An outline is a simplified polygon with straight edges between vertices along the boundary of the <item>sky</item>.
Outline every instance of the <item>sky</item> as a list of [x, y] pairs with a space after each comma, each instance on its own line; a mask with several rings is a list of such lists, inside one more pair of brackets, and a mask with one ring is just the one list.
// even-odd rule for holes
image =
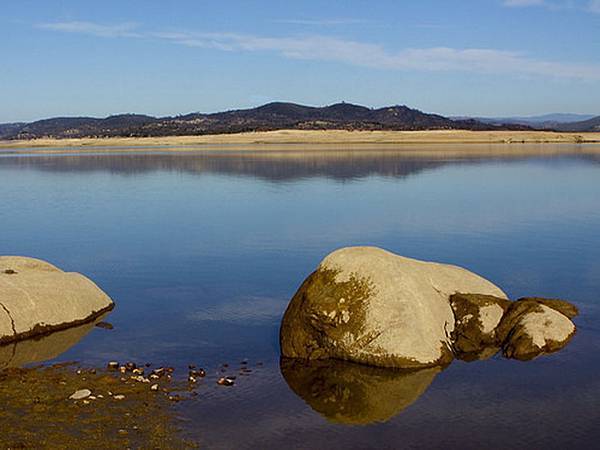
[[272, 101], [288, 101], [317, 106], [344, 101], [375, 107], [399, 104], [446, 115], [505, 116], [568, 112], [600, 115], [600, 0], [303, 0], [293, 1], [113, 0], [1, 0], [0, 19], [0, 122], [28, 121], [57, 116], [106, 116], [119, 113], [139, 113], [161, 116], [252, 107]]

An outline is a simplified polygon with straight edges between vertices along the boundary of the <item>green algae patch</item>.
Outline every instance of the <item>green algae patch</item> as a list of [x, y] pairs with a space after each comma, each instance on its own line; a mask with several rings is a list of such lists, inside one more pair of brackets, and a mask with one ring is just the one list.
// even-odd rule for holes
[[128, 377], [103, 371], [77, 369], [72, 366], [56, 365], [54, 366], [26, 369], [6, 369], [0, 373], [0, 424], [2, 431], [0, 435], [0, 447], [5, 448], [49, 448], [56, 449], [89, 448], [196, 448], [194, 443], [180, 439], [176, 416], [173, 406], [176, 397], [172, 392], [183, 389], [173, 383], [162, 382], [153, 390], [149, 384], [137, 382]]

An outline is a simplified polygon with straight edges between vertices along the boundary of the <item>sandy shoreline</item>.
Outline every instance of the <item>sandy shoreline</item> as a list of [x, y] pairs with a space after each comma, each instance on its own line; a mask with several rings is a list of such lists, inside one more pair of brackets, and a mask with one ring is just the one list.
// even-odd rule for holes
[[310, 145], [329, 146], [361, 145], [378, 147], [420, 145], [457, 144], [594, 144], [600, 145], [600, 133], [562, 133], [539, 131], [533, 132], [495, 131], [462, 131], [458, 130], [397, 132], [391, 131], [351, 131], [335, 130], [321, 131], [281, 130], [281, 131], [195, 136], [182, 136], [147, 138], [92, 138], [70, 139], [44, 139], [17, 141], [0, 141], [0, 152], [50, 152], [54, 149], [67, 149], [71, 147], [88, 147], [98, 149], [121, 147], [120, 151], [130, 147], [146, 148], [159, 147], [175, 147], [179, 150], [190, 148], [197, 149], [216, 147], [226, 150], [228, 146], [242, 146], [246, 149], [264, 149], [300, 146]]

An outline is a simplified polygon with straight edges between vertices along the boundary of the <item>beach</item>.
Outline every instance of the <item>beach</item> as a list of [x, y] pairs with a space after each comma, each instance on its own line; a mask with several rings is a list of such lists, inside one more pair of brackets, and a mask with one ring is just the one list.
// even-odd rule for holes
[[280, 130], [275, 131], [193, 136], [87, 138], [59, 139], [48, 138], [29, 140], [20, 140], [0, 141], [0, 152], [8, 150], [12, 152], [21, 151], [44, 153], [66, 148], [77, 147], [80, 152], [84, 146], [103, 151], [121, 150], [125, 147], [130, 151], [135, 147], [143, 148], [156, 147], [169, 147], [167, 149], [183, 150], [187, 148], [196, 149], [206, 147], [226, 149], [230, 146], [244, 146], [244, 149], [292, 149], [296, 146], [308, 145], [313, 146], [346, 146], [350, 145], [373, 146], [380, 148], [395, 146], [426, 145], [437, 146], [441, 144], [459, 144], [467, 151], [470, 146], [464, 144], [590, 144], [600, 143], [600, 133], [567, 133], [540, 131], [473, 131], [451, 130], [416, 131], [356, 131], [334, 130]]

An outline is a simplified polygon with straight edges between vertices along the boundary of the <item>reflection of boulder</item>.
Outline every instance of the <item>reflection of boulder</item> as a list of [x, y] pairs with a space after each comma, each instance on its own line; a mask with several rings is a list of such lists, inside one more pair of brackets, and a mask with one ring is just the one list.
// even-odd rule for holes
[[281, 325], [281, 347], [283, 356], [306, 359], [334, 358], [383, 367], [410, 368], [429, 367], [450, 362], [453, 358], [451, 336], [455, 319], [448, 298], [456, 292], [469, 292], [505, 297], [504, 293], [490, 282], [475, 274], [459, 267], [410, 259], [373, 247], [354, 247], [337, 250], [326, 257], [315, 272], [305, 281], [289, 304]]
[[0, 256], [0, 343], [4, 344], [41, 335], [79, 325], [93, 320], [113, 308], [113, 301], [89, 279], [78, 273], [67, 273], [46, 262], [31, 258], [7, 256]]
[[396, 369], [381, 368], [334, 360], [305, 361], [283, 358], [281, 362], [281, 371], [291, 389], [316, 411], [332, 422], [351, 425], [363, 425], [375, 422], [385, 422], [401, 412], [417, 400], [425, 391], [441, 368], [424, 369], [417, 371], [403, 371]]
[[90, 322], [83, 325], [52, 333], [39, 338], [34, 338], [0, 346], [0, 369], [12, 367], [21, 367], [28, 364], [41, 362], [56, 358], [63, 353], [76, 344], [86, 335], [92, 330], [97, 322], [102, 320], [104, 316], [99, 318], [94, 322]]

